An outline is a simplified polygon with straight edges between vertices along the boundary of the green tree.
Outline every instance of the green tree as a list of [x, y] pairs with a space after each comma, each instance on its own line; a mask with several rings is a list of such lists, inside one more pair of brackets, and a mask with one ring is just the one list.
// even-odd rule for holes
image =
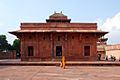
[[13, 41], [13, 45], [12, 46], [15, 51], [16, 49], [16, 53], [17, 57], [20, 57], [20, 40], [19, 39], [16, 39]]
[[6, 41], [6, 36], [4, 35], [0, 35], [0, 51], [7, 51], [12, 49], [12, 46], [9, 44], [8, 43], [7, 39]]

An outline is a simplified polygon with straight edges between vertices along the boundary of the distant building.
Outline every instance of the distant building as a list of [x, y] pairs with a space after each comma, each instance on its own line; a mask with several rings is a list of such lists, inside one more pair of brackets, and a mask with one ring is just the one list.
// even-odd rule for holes
[[106, 54], [106, 50], [105, 49], [107, 45], [107, 42], [108, 38], [99, 38], [98, 42], [97, 43], [97, 53], [99, 57], [100, 55], [100, 60], [105, 60]]
[[106, 55], [106, 57], [107, 55], [109, 59], [110, 57], [113, 56], [118, 60], [120, 59], [120, 44], [116, 44], [114, 45], [108, 45], [105, 47]]
[[120, 59], [120, 44], [108, 45], [107, 42], [107, 38], [99, 38], [99, 39], [97, 43], [97, 53], [101, 58], [101, 60], [105, 60], [105, 59], [107, 56], [110, 61], [111, 56], [115, 57], [117, 61], [118, 60]]
[[56, 13], [56, 12], [50, 16], [49, 15], [49, 19], [46, 19], [46, 23], [21, 23], [20, 28], [22, 29], [15, 31], [9, 33], [16, 35], [21, 41], [21, 60], [30, 61], [35, 61], [52, 60], [56, 60], [61, 59], [61, 56], [65, 56], [65, 60], [72, 60], [70, 61], [79, 60], [77, 61], [84, 60], [88, 60], [86, 61], [92, 60], [96, 60], [97, 58], [97, 42], [100, 37], [104, 36], [104, 35], [109, 32], [100, 31], [102, 30], [97, 30], [97, 23], [72, 23], [70, 18], [69, 20], [62, 12], [60, 13]]

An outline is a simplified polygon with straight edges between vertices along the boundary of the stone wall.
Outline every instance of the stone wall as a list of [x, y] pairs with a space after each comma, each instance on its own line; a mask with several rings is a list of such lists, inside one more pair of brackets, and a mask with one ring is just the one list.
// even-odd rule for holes
[[16, 59], [16, 51], [14, 50], [6, 52], [0, 52], [0, 59]]
[[[71, 33], [39, 33], [31, 34], [29, 33], [21, 36], [24, 37], [21, 40], [21, 60], [28, 60], [32, 61], [36, 60], [34, 61], [41, 60], [51, 60], [56, 59], [56, 46], [61, 46], [62, 48], [62, 55], [64, 55], [67, 61], [68, 60], [74, 61], [76, 60], [80, 61], [81, 60], [96, 60], [97, 54], [96, 43], [97, 39], [94, 34], [87, 34]], [[90, 56], [84, 56], [84, 46], [90, 46]], [[34, 50], [33, 51], [33, 56], [28, 56], [28, 46], [33, 46]], [[57, 38], [60, 37], [60, 40]]]

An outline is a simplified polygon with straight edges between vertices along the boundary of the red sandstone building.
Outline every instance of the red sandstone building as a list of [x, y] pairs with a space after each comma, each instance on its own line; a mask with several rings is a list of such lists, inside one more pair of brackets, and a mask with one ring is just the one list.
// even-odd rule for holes
[[72, 23], [70, 18], [69, 20], [64, 14], [55, 12], [55, 13], [50, 16], [49, 15], [49, 19], [46, 19], [46, 23], [21, 23], [21, 24], [20, 28], [22, 29], [15, 31], [9, 33], [11, 33], [15, 35], [20, 39], [21, 43], [21, 60], [33, 61], [54, 60], [59, 59], [62, 57], [60, 56], [65, 56], [65, 59], [73, 61], [74, 60], [96, 60], [97, 58], [97, 44], [98, 38], [99, 38], [105, 35], [108, 32], [100, 31], [102, 30], [97, 30], [97, 23]]

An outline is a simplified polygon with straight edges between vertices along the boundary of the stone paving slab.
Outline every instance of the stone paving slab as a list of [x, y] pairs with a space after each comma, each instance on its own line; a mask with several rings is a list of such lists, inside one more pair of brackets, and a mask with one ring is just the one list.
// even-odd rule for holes
[[60, 67], [56, 66], [0, 66], [0, 80], [120, 80], [120, 67], [116, 66], [112, 67], [104, 67], [102, 66], [103, 67], [97, 66], [98, 67], [92, 66], [67, 66], [66, 69], [61, 69]]

